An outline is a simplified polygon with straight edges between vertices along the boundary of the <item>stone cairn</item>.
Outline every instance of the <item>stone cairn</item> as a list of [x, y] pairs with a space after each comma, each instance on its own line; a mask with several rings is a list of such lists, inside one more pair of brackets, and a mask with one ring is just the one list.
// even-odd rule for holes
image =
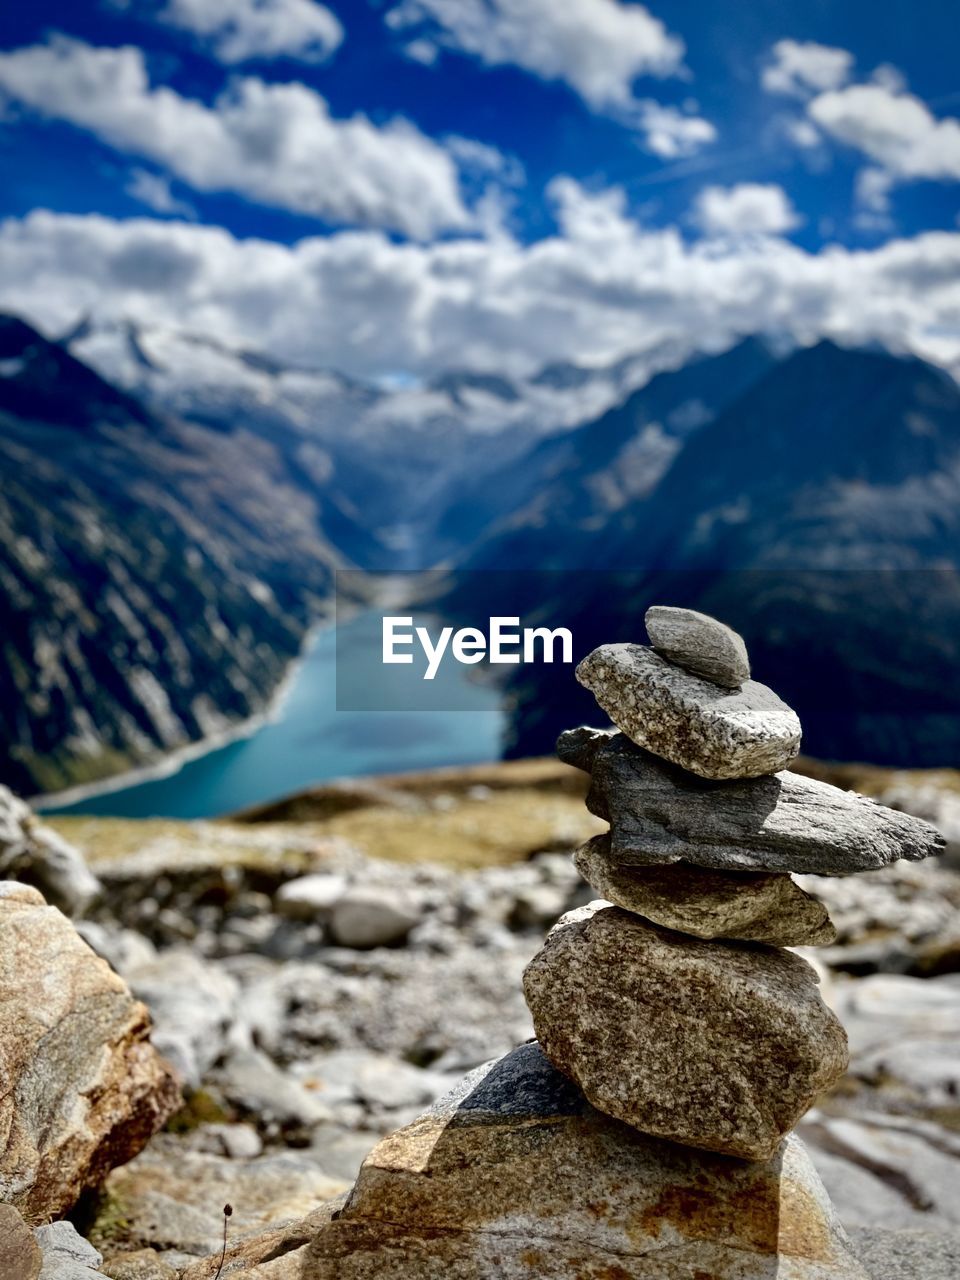
[[577, 1280], [863, 1280], [864, 1275], [794, 1127], [818, 1096], [842, 1078], [848, 1059], [845, 1031], [820, 996], [816, 970], [791, 948], [832, 942], [836, 934], [825, 908], [794, 881], [790, 874], [846, 875], [940, 852], [944, 842], [934, 827], [859, 796], [785, 770], [799, 752], [799, 718], [770, 689], [752, 680], [743, 639], [720, 622], [689, 610], [654, 606], [645, 617], [651, 645], [602, 645], [580, 664], [576, 673], [620, 732], [575, 728], [558, 740], [559, 757], [591, 775], [587, 807], [610, 827], [576, 851], [576, 867], [602, 898], [561, 918], [523, 975], [537, 1040], [478, 1070], [413, 1124], [383, 1140], [368, 1158], [344, 1207], [318, 1230], [305, 1280], [537, 1277]]

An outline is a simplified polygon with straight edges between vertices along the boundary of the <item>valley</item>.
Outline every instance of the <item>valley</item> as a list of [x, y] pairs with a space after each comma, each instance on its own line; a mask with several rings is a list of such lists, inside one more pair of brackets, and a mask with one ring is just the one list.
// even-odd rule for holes
[[[10, 316], [0, 323], [0, 602], [5, 620], [0, 688], [0, 778], [26, 794], [64, 790], [157, 761], [202, 739], [226, 736], [265, 708], [314, 626], [332, 618], [335, 571], [359, 569], [361, 603], [383, 582], [456, 628], [516, 614], [524, 626], [571, 629], [579, 658], [601, 637], [632, 639], [649, 600], [666, 599], [722, 616], [746, 635], [759, 679], [782, 687], [804, 716], [807, 751], [819, 757], [921, 767], [951, 764], [960, 750], [958, 719], [960, 391], [951, 376], [921, 361], [826, 343], [789, 352], [753, 336], [724, 351], [658, 369], [647, 359], [598, 370], [558, 364], [525, 381], [452, 373], [427, 384], [368, 385], [329, 371], [297, 369], [183, 333], [88, 322], [56, 342]], [[567, 667], [533, 664], [491, 670], [504, 693], [506, 755], [549, 752], [558, 727], [551, 705], [577, 699]], [[370, 767], [402, 767], [410, 754], [399, 748]], [[478, 737], [470, 760], [499, 750]], [[318, 757], [314, 777], [332, 776]]]

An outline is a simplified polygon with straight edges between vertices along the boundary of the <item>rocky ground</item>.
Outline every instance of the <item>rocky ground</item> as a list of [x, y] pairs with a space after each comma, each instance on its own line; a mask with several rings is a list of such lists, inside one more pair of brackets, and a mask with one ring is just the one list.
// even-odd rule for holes
[[[286, 1276], [279, 1263], [302, 1243], [291, 1226], [348, 1187], [367, 1151], [380, 1136], [407, 1122], [469, 1070], [532, 1036], [520, 975], [558, 914], [593, 896], [572, 865], [572, 847], [605, 827], [583, 810], [584, 776], [553, 762], [522, 763], [331, 786], [230, 822], [183, 824], [60, 818], [51, 825], [83, 851], [105, 890], [77, 927], [152, 1011], [155, 1043], [186, 1082], [186, 1105], [134, 1161], [110, 1174], [100, 1195], [85, 1198], [72, 1220], [95, 1251], [54, 1276], [108, 1275], [117, 1280], [213, 1280], [228, 1201], [235, 1268], [241, 1264], [245, 1239], [277, 1232], [258, 1277]], [[840, 931], [836, 945], [803, 953], [819, 967], [825, 994], [851, 1036], [851, 1072], [799, 1127], [846, 1226], [879, 1256], [881, 1233], [893, 1227], [960, 1234], [960, 872], [952, 868], [953, 847], [939, 864], [901, 864], [848, 879], [801, 877], [804, 889], [825, 901]], [[873, 788], [888, 802], [938, 820], [948, 835], [960, 803], [952, 778], [876, 774]]]

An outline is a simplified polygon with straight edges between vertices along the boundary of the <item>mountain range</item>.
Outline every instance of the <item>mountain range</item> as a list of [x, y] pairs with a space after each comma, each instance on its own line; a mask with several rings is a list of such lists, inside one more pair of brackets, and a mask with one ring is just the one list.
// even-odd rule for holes
[[[431, 577], [434, 607], [459, 619], [514, 613], [572, 627], [581, 653], [600, 640], [641, 638], [643, 607], [653, 600], [704, 607], [744, 631], [757, 671], [798, 706], [813, 753], [890, 763], [941, 764], [960, 748], [960, 601], [956, 573], [960, 531], [960, 388], [946, 373], [917, 360], [832, 345], [784, 350], [756, 337], [692, 360], [623, 361], [606, 369], [554, 364], [526, 381], [452, 371], [425, 383], [398, 379], [374, 385], [330, 371], [298, 369], [200, 337], [140, 326], [84, 324], [55, 342], [16, 318], [0, 317], [0, 605], [4, 619], [0, 681], [0, 779], [28, 793], [87, 781], [223, 730], [262, 708], [311, 626], [329, 611], [334, 569], [441, 569]], [[518, 667], [508, 687], [512, 755], [549, 751], [555, 732], [591, 707], [572, 698], [569, 668]]]
[[[563, 617], [575, 619], [580, 653], [608, 639], [637, 639], [645, 606], [656, 601], [692, 606], [721, 617], [745, 634], [759, 678], [776, 687], [801, 713], [807, 751], [829, 758], [940, 765], [960, 754], [960, 389], [949, 375], [923, 362], [876, 351], [846, 350], [826, 341], [776, 359], [752, 340], [715, 359], [653, 381], [618, 409], [567, 437], [568, 455], [578, 459], [541, 484], [535, 500], [500, 518], [444, 587], [446, 606], [460, 616], [511, 600], [556, 626]], [[690, 433], [656, 482], [624, 501], [615, 489], [619, 463], [607, 472], [603, 447], [591, 453], [588, 441], [599, 428], [601, 441], [629, 439], [629, 422], [647, 422], [649, 395], [718, 373], [712, 416]], [[514, 754], [542, 748], [570, 719], [569, 677], [553, 667], [522, 667], [511, 682]], [[592, 711], [585, 696], [577, 708], [585, 718]]]

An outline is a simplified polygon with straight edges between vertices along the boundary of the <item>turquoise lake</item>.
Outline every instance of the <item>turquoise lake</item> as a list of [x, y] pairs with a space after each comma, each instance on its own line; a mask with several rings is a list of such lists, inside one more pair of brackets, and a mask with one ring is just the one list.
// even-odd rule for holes
[[441, 667], [425, 701], [434, 706], [456, 706], [458, 710], [337, 710], [338, 662], [340, 691], [366, 680], [371, 669], [371, 651], [380, 647], [381, 613], [369, 612], [318, 633], [300, 665], [275, 716], [247, 738], [223, 745], [185, 762], [177, 772], [93, 795], [68, 805], [49, 808], [48, 812], [139, 818], [155, 816], [186, 819], [214, 817], [280, 797], [328, 779], [489, 761], [499, 759], [504, 723], [498, 690], [473, 679], [474, 669], [453, 663]]

